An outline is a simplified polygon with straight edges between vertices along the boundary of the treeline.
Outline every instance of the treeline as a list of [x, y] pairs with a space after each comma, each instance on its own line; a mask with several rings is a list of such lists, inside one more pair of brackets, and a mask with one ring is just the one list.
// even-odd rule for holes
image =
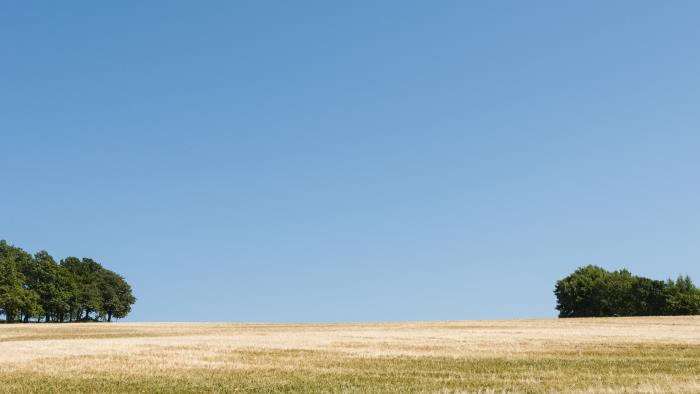
[[578, 269], [564, 279], [557, 281], [554, 292], [557, 299], [557, 308], [560, 317], [642, 316], [683, 315], [693, 315], [700, 314], [700, 291], [688, 276], [681, 276], [674, 280], [661, 281], [633, 275], [628, 270], [609, 271], [597, 266], [589, 265]]
[[105, 268], [97, 262], [88, 258], [67, 257], [58, 263], [45, 250], [32, 255], [0, 239], [0, 314], [7, 323], [32, 321], [41, 322], [110, 321], [114, 318], [123, 318], [127, 316], [136, 300], [132, 293], [131, 287], [122, 276]]

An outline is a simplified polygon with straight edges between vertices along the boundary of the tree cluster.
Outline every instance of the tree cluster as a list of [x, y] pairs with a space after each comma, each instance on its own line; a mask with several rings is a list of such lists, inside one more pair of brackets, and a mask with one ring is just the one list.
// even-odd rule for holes
[[132, 293], [131, 287], [122, 276], [105, 268], [97, 262], [88, 258], [67, 257], [58, 263], [45, 250], [32, 255], [0, 239], [0, 314], [8, 323], [38, 321], [51, 322], [96, 321], [110, 321], [114, 318], [123, 318], [127, 316], [136, 300]]
[[671, 279], [663, 281], [632, 275], [628, 270], [609, 271], [597, 266], [589, 265], [578, 269], [564, 279], [557, 281], [554, 292], [557, 298], [557, 308], [560, 317], [642, 316], [681, 315], [693, 315], [700, 314], [700, 291], [688, 276], [679, 276], [675, 281]]

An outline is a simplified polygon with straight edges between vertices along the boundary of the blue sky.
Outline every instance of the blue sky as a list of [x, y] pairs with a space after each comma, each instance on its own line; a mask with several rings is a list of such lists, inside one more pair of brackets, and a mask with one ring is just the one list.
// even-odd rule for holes
[[0, 9], [0, 164], [2, 171], [0, 237], [33, 252], [44, 248], [57, 258], [91, 256], [130, 280], [138, 297], [130, 321], [346, 321], [555, 317], [553, 283], [581, 265], [590, 263], [659, 278], [688, 274], [700, 281], [700, 110], [699, 3], [694, 1], [490, 2], [444, 1], [302, 2], [47, 2], [5, 2]]

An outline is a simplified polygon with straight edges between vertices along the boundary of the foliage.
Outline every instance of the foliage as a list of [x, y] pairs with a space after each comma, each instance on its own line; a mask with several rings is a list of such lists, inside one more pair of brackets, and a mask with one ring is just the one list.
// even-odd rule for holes
[[34, 256], [0, 239], [0, 315], [4, 315], [6, 322], [21, 322], [37, 321], [52, 322], [106, 320], [110, 321], [114, 318], [123, 318], [127, 316], [136, 300], [130, 286], [122, 276], [105, 268], [97, 262], [88, 258], [67, 257], [58, 264], [46, 251], [39, 251]]
[[628, 270], [609, 271], [597, 266], [589, 265], [580, 268], [570, 275], [556, 283], [554, 292], [557, 298], [557, 308], [560, 317], [643, 316], [666, 315], [691, 315], [700, 314], [700, 291], [688, 276], [681, 276], [675, 282], [669, 278], [666, 282], [633, 275]]

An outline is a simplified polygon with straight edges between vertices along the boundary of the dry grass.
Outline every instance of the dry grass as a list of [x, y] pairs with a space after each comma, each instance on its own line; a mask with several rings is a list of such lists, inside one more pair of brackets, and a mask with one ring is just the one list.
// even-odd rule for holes
[[426, 392], [470, 392], [493, 393], [509, 392], [664, 393], [700, 392], [700, 317], [636, 318], [438, 322], [368, 324], [63, 324], [0, 325], [0, 392]]

